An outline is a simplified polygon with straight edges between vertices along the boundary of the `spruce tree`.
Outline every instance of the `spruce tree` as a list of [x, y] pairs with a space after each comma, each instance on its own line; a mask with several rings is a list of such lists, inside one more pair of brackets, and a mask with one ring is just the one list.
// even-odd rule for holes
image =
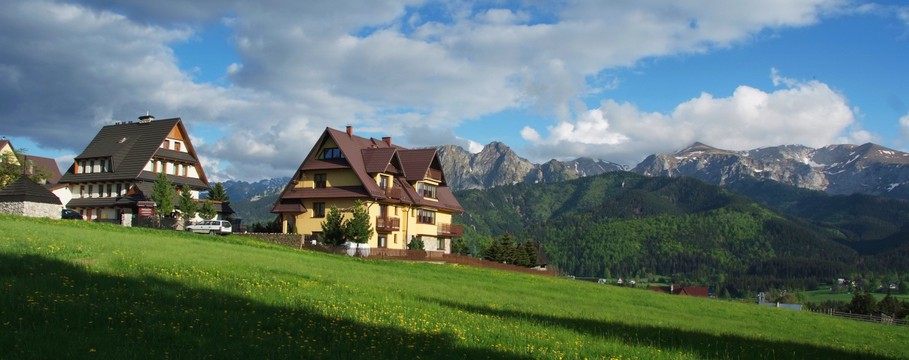
[[374, 231], [370, 222], [370, 217], [367, 208], [361, 201], [357, 200], [354, 205], [351, 219], [344, 224], [344, 229], [345, 237], [350, 241], [357, 244], [358, 249], [360, 244], [367, 243], [372, 236]]
[[180, 210], [182, 214], [182, 220], [186, 222], [194, 218], [198, 210], [198, 204], [195, 199], [192, 198], [192, 193], [190, 188], [188, 185], [184, 185], [181, 189], [181, 193], [178, 201], [178, 205]]
[[469, 248], [466, 243], [464, 239], [460, 238], [452, 239], [451, 252], [455, 254], [465, 255], [469, 255]]
[[213, 204], [210, 200], [206, 199], [203, 203], [200, 210], [199, 209], [199, 214], [203, 219], [208, 220], [214, 219], [217, 215], [217, 212]]
[[213, 201], [219, 201], [226, 204], [230, 203], [230, 199], [226, 192], [226, 191], [221, 182], [216, 182], [209, 192], [207, 198]]
[[159, 173], [159, 174], [152, 188], [151, 200], [155, 202], [157, 216], [161, 217], [170, 215], [174, 210], [174, 199], [176, 195], [176, 191], [174, 186], [168, 179], [164, 173]]
[[321, 223], [322, 227], [322, 242], [327, 245], [336, 246], [343, 244], [345, 242], [344, 225], [344, 221], [341, 212], [333, 204], [328, 211], [326, 216], [326, 220]]

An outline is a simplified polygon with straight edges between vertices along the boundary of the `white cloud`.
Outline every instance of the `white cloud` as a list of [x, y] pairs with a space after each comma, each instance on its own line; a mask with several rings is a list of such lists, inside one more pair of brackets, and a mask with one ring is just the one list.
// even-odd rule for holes
[[[551, 148], [555, 153], [613, 154], [615, 147], [647, 149], [638, 140], [656, 139], [677, 144], [680, 138], [723, 137], [694, 127], [703, 121], [685, 114], [725, 116], [759, 113], [766, 124], [743, 121], [744, 128], [772, 138], [768, 111], [813, 112], [785, 103], [785, 99], [829, 95], [825, 84], [803, 84], [768, 94], [743, 86], [729, 101], [705, 95], [669, 115], [642, 113], [629, 104], [607, 103], [587, 113], [578, 97], [598, 90], [586, 80], [610, 68], [633, 65], [642, 58], [701, 52], [740, 43], [762, 30], [811, 25], [832, 6], [843, 5], [839, 0], [786, 0], [743, 2], [566, 2], [542, 7], [476, 9], [470, 2], [432, 3], [424, 9], [424, 1], [280, 1], [265, 6], [253, 1], [83, 1], [84, 5], [37, 0], [4, 3], [0, 19], [0, 115], [9, 134], [30, 137], [42, 146], [80, 151], [95, 132], [86, 130], [118, 120], [130, 120], [148, 110], [159, 118], [181, 116], [191, 128], [218, 127], [225, 136], [198, 145], [199, 152], [223, 168], [209, 173], [250, 180], [285, 175], [297, 166], [323, 128], [355, 124], [360, 129], [394, 135], [415, 146], [455, 143], [473, 149], [479, 144], [457, 136], [453, 130], [464, 122], [510, 109], [530, 107], [555, 116], [556, 123], [545, 138], [528, 127], [521, 135]], [[239, 59], [222, 70], [230, 86], [195, 83], [192, 74], [182, 72], [171, 46], [195, 38], [206, 24], [227, 24]], [[442, 18], [428, 14], [441, 6], [446, 13]], [[801, 133], [799, 124], [782, 124]], [[547, 21], [538, 21], [536, 12], [545, 13]], [[775, 106], [762, 108], [761, 101]]]
[[902, 137], [908, 140], [909, 140], [909, 114], [905, 114], [907, 115], [902, 116], [899, 120], [900, 129]]
[[599, 108], [588, 110], [575, 120], [563, 122], [548, 128], [548, 135], [542, 138], [534, 129], [526, 128], [521, 132], [525, 139], [533, 142], [527, 148], [536, 156], [542, 158], [556, 156], [564, 157], [585, 155], [628, 164], [634, 164], [648, 154], [675, 150], [698, 140], [719, 148], [742, 150], [771, 145], [798, 144], [817, 147], [833, 143], [847, 132], [851, 140], [872, 140], [873, 136], [855, 124], [854, 115], [843, 96], [822, 83], [815, 81], [804, 82], [785, 78], [772, 71], [773, 83], [787, 86], [769, 93], [749, 86], [739, 86], [730, 97], [718, 98], [706, 93], [680, 104], [669, 114], [642, 112], [633, 105], [610, 100], [603, 102]]

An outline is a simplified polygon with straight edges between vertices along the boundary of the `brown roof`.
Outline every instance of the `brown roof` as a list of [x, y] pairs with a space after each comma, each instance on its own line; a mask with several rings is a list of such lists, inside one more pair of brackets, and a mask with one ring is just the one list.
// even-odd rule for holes
[[[272, 212], [285, 212], [281, 199], [328, 198], [369, 198], [423, 205], [456, 212], [464, 211], [444, 181], [437, 189], [438, 201], [428, 200], [417, 194], [415, 189], [407, 181], [395, 181], [396, 187], [403, 191], [386, 193], [374, 180], [373, 175], [377, 173], [388, 173], [397, 174], [410, 181], [422, 180], [431, 167], [436, 167], [441, 174], [441, 164], [435, 149], [425, 149], [409, 150], [379, 139], [361, 137], [331, 128], [327, 128], [299, 167], [297, 171], [307, 171], [333, 169], [351, 169], [363, 185], [352, 187], [341, 187], [321, 189], [295, 189], [292, 183], [288, 184]], [[340, 159], [319, 160], [318, 152], [330, 138], [337, 145], [344, 157]]]
[[[23, 164], [27, 164], [30, 162], [34, 167], [42, 169], [47, 174], [47, 184], [56, 184], [60, 179], [62, 175], [55, 160], [51, 158], [29, 155], [22, 155]], [[30, 175], [35, 171], [24, 165], [25, 175]]]
[[709, 297], [709, 289], [705, 287], [682, 287], [676, 290], [678, 295], [683, 295], [701, 297]]
[[[170, 180], [179, 185], [187, 184], [196, 188], [208, 188], [207, 178], [199, 162], [188, 135], [180, 118], [172, 118], [145, 122], [128, 122], [104, 126], [75, 160], [77, 162], [83, 159], [111, 158], [111, 172], [75, 174], [75, 162], [63, 175], [59, 182], [68, 183], [76, 183], [90, 181], [102, 181], [131, 180], [149, 177], [142, 173], [145, 166], [154, 156], [183, 161], [196, 165], [200, 179], [181, 177], [174, 177]], [[183, 134], [187, 153], [183, 153], [161, 148], [160, 145], [175, 128]]]
[[58, 205], [62, 205], [59, 198], [44, 187], [34, 182], [25, 176], [22, 176], [14, 182], [10, 184], [0, 191], [0, 202], [31, 202], [44, 203]]

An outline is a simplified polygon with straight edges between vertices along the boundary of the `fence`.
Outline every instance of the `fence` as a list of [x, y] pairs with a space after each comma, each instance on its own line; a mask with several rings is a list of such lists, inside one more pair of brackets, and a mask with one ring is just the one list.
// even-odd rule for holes
[[[448, 254], [438, 251], [410, 250], [403, 249], [371, 248], [368, 259], [387, 260], [414, 261], [442, 262], [446, 263], [495, 269], [539, 275], [556, 276], [556, 271], [552, 269], [537, 269], [508, 264], [498, 263], [456, 254]], [[303, 236], [295, 234], [247, 233], [242, 235], [256, 238], [265, 241], [286, 246], [333, 254], [345, 254], [348, 249], [310, 243], [304, 240]]]
[[833, 316], [835, 316], [852, 320], [869, 322], [893, 325], [902, 326], [909, 326], [909, 321], [892, 317], [885, 314], [875, 315], [856, 314], [836, 311], [832, 309], [824, 309], [817, 312]]
[[137, 227], [155, 228], [156, 229], [173, 230], [177, 229], [177, 224], [178, 220], [174, 218], [161, 218], [154, 216], [148, 217], [141, 216], [133, 218], [132, 226]]

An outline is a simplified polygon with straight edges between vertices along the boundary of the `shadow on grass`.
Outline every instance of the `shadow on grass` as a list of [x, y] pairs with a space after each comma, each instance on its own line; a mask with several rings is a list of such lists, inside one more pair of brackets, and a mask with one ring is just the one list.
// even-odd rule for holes
[[447, 334], [423, 334], [392, 327], [372, 325], [346, 319], [327, 316], [305, 305], [273, 306], [252, 302], [248, 299], [152, 278], [130, 278], [94, 273], [82, 266], [32, 255], [19, 257], [0, 253], [0, 346], [1, 358], [114, 358], [118, 359], [141, 358], [238, 358], [261, 359], [302, 358], [351, 358], [388, 359], [411, 358], [523, 359], [512, 354], [460, 346]]
[[523, 311], [500, 309], [465, 304], [438, 299], [423, 299], [443, 306], [468, 312], [502, 318], [529, 321], [549, 326], [556, 326], [583, 334], [597, 336], [631, 345], [649, 346], [667, 351], [678, 351], [695, 354], [703, 358], [761, 359], [892, 359], [885, 356], [841, 350], [809, 344], [752, 338], [728, 334], [714, 334], [689, 330], [643, 325], [635, 325], [619, 322], [541, 315]]

